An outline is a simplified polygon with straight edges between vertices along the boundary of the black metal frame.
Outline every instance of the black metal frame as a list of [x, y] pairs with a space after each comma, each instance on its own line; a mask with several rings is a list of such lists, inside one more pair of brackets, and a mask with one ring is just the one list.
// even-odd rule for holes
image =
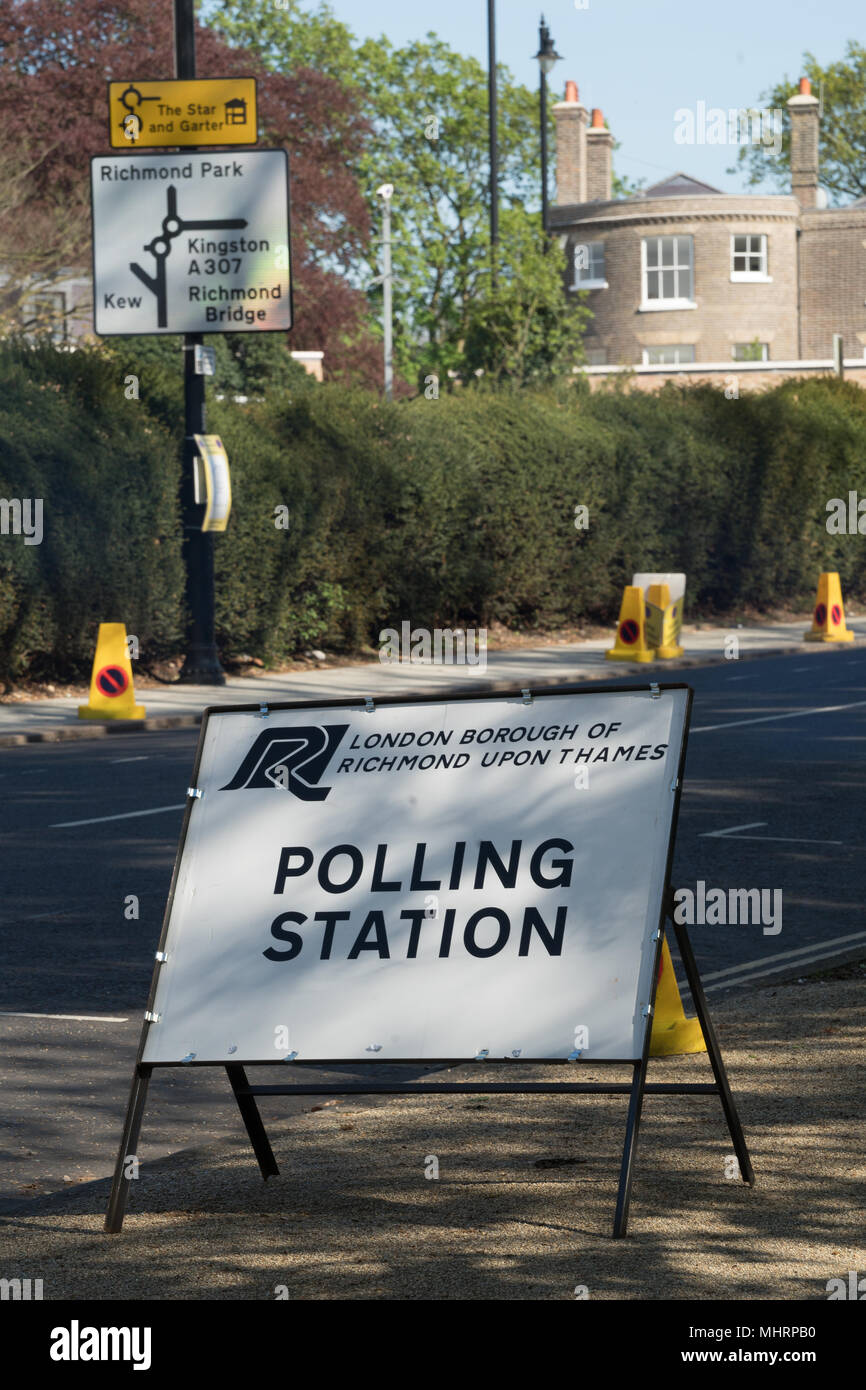
[[[642, 1056], [636, 1059], [586, 1059], [584, 1065], [632, 1066], [632, 1081], [624, 1083], [538, 1082], [353, 1082], [302, 1084], [250, 1085], [246, 1067], [285, 1065], [271, 1061], [163, 1063], [142, 1062], [150, 1021], [143, 1024], [124, 1127], [117, 1158], [105, 1224], [107, 1233], [118, 1233], [122, 1228], [131, 1178], [125, 1169], [138, 1144], [150, 1078], [155, 1070], [181, 1065], [208, 1067], [224, 1066], [264, 1181], [280, 1172], [255, 1100], [260, 1096], [297, 1095], [329, 1096], [375, 1094], [628, 1094], [629, 1104], [612, 1237], [621, 1238], [627, 1234], [636, 1149], [645, 1094], [719, 1094], [743, 1182], [754, 1187], [755, 1176], [688, 934], [673, 918], [673, 893], [670, 883], [692, 703], [692, 689], [681, 682], [656, 686], [659, 691], [687, 690], [688, 696], [678, 763], [676, 788], [654, 959], [650, 1003]], [[650, 1083], [647, 1079], [656, 991], [666, 922], [670, 918], [715, 1078], [713, 1083]], [[481, 689], [421, 692], [411, 696], [386, 696], [374, 702], [379, 706], [488, 699], [499, 694], [517, 698], [524, 692], [504, 683], [488, 683]], [[532, 694], [644, 693], [650, 685], [572, 685], [555, 681], [533, 682]], [[387, 1058], [388, 1065], [508, 1067], [515, 1064], [507, 1059], [487, 1059], [483, 1063], [470, 1058], [419, 1059]], [[204, 711], [192, 778], [196, 786], [210, 716], [226, 713], [260, 713], [260, 704], [210, 706]], [[158, 949], [163, 952], [192, 808], [192, 801], [187, 803]], [[269, 713], [282, 710], [356, 708], [362, 703], [353, 696], [347, 699], [286, 702], [268, 705]], [[293, 1060], [292, 1068], [355, 1066], [356, 1059]], [[564, 1059], [520, 1058], [520, 1065], [569, 1066], [581, 1064]], [[147, 1008], [151, 1014], [155, 1000], [159, 965], [155, 966]]]

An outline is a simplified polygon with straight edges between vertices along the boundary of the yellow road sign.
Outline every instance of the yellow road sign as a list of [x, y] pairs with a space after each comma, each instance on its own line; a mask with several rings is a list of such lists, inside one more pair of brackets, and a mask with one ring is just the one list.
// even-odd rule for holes
[[113, 148], [135, 148], [255, 144], [257, 138], [256, 80], [252, 78], [227, 78], [221, 79], [109, 82], [110, 141]]

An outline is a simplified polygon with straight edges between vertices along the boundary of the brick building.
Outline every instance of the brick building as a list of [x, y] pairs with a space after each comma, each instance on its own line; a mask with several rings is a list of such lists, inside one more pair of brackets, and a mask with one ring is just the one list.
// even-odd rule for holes
[[594, 317], [585, 339], [590, 376], [604, 376], [629, 367], [657, 382], [667, 375], [712, 377], [740, 362], [753, 385], [792, 371], [804, 374], [831, 366], [834, 334], [842, 334], [845, 365], [866, 382], [866, 198], [841, 208], [828, 208], [818, 181], [819, 103], [803, 78], [798, 93], [787, 102], [792, 132], [792, 186], [790, 194], [726, 194], [681, 172], [627, 199], [612, 199], [611, 136], [598, 109], [589, 116], [572, 81], [567, 84], [565, 100], [553, 107], [557, 128], [557, 193], [549, 224], [565, 245], [569, 261], [569, 289], [585, 292]]

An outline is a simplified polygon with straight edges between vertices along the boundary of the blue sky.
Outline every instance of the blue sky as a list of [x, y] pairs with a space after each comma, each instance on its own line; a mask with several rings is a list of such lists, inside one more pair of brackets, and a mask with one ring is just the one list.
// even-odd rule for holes
[[[724, 172], [734, 163], [736, 151], [727, 145], [681, 145], [674, 141], [674, 112], [681, 108], [696, 110], [699, 102], [726, 110], [756, 103], [761, 93], [783, 76], [799, 77], [803, 52], [810, 51], [823, 66], [842, 57], [847, 39], [863, 40], [864, 0], [639, 0], [544, 0], [543, 5], [522, 0], [497, 0], [499, 58], [527, 85], [538, 86], [538, 68], [532, 56], [537, 50], [538, 24], [542, 7], [563, 62], [555, 68], [552, 80], [560, 94], [568, 77], [577, 81], [585, 105], [602, 108], [609, 127], [621, 146], [615, 161], [620, 173], [652, 183], [678, 168], [729, 192], [746, 187], [741, 175]], [[385, 34], [398, 45], [433, 30], [454, 47], [485, 62], [487, 0], [330, 0], [335, 13], [362, 38]]]

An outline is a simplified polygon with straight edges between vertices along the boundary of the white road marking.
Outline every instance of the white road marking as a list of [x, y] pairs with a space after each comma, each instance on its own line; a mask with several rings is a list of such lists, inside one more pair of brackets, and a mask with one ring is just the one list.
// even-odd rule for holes
[[[703, 975], [702, 980], [706, 993], [760, 978], [767, 975], [837, 956], [843, 947], [850, 948], [862, 942], [866, 944], [866, 931], [828, 940], [820, 947], [816, 944], [783, 952]], [[684, 981], [680, 988], [683, 995], [692, 994]]]
[[746, 971], [751, 973], [757, 968], [766, 966], [769, 961], [789, 961], [796, 957], [802, 957], [818, 951], [825, 953], [832, 949], [834, 954], [840, 947], [866, 941], [866, 931], [828, 940], [822, 943], [816, 943], [782, 952], [775, 952], [771, 955], [738, 964], [703, 976], [704, 981], [713, 981], [722, 977]]
[[777, 842], [782, 843], [804, 843], [816, 846], [822, 845], [835, 846], [844, 846], [844, 842], [833, 840], [829, 841], [819, 840], [809, 837], [761, 837], [746, 835], [731, 835], [730, 838], [757, 841], [761, 843]]
[[0, 1017], [11, 1017], [34, 1018], [105, 1023], [126, 1023], [129, 1018], [82, 1015], [59, 1015], [11, 1011], [0, 1011]]
[[52, 824], [47, 828], [68, 828], [128, 819], [181, 810], [185, 809], [185, 803], [178, 805], [168, 806], [102, 817], [85, 819], [71, 822], [57, 823]]
[[136, 756], [109, 760], [112, 764], [129, 763], [138, 761], [149, 760], [149, 755], [140, 755]]
[[741, 681], [752, 680], [756, 679], [756, 675], [746, 675], [742, 676], [731, 676], [725, 677], [729, 681]]
[[829, 950], [819, 952], [786, 965], [771, 966], [748, 974], [738, 976], [731, 980], [715, 983], [706, 987], [706, 993], [732, 987], [745, 983], [761, 979], [769, 975], [797, 967], [819, 962], [826, 959], [832, 959], [838, 954], [834, 951]]
[[700, 726], [690, 729], [691, 733], [714, 731], [728, 728], [787, 719], [816, 714], [835, 712], [866, 706], [866, 700], [836, 706], [818, 707], [812, 707], [785, 713], [780, 713], [734, 721], [708, 726]]
[[698, 838], [730, 838], [755, 841], [762, 843], [778, 842], [783, 843], [805, 843], [813, 845], [822, 845], [843, 846], [845, 842], [833, 840], [828, 841], [815, 839], [811, 837], [796, 837], [756, 836], [738, 833], [738, 832], [767, 825], [768, 823], [758, 822], [713, 832], [701, 832]]
[[0, 919], [0, 924], [4, 925], [16, 921], [28, 921], [57, 920], [61, 918], [68, 918], [71, 914], [73, 917], [77, 914], [67, 912], [61, 911], [49, 912], [19, 916], [7, 919]]
[[719, 838], [733, 835], [736, 832], [765, 826], [769, 823], [763, 822], [755, 822], [736, 826], [731, 828], [712, 832], [703, 832], [698, 836], [701, 838]]

